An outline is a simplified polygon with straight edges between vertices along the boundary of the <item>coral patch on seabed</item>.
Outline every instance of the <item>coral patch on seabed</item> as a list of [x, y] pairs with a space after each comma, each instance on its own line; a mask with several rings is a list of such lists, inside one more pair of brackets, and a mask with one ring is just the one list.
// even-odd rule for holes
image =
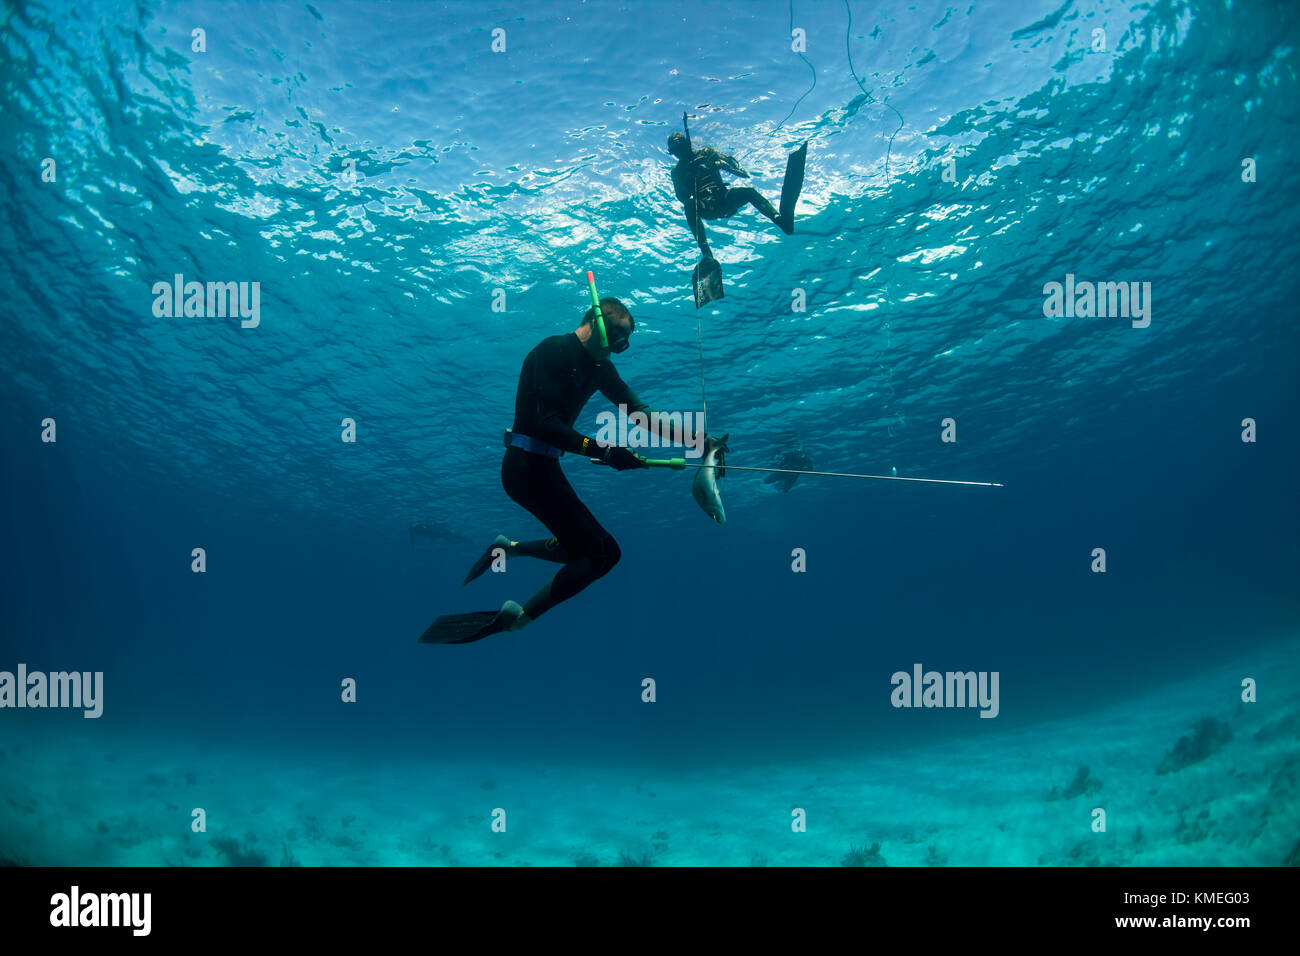
[[1181, 737], [1174, 746], [1163, 758], [1156, 770], [1158, 776], [1177, 772], [1187, 767], [1205, 760], [1214, 755], [1232, 740], [1232, 732], [1228, 725], [1222, 721], [1212, 718], [1207, 718], [1199, 721], [1193, 734]]
[[867, 848], [866, 844], [852, 845], [841, 861], [841, 865], [847, 867], [887, 867], [888, 864], [881, 853], [879, 841]]
[[1101, 783], [1091, 776], [1091, 770], [1085, 765], [1080, 765], [1077, 770], [1074, 779], [1062, 790], [1054, 785], [1046, 800], [1051, 801], [1064, 799], [1068, 800], [1080, 796], [1091, 796], [1101, 791]]

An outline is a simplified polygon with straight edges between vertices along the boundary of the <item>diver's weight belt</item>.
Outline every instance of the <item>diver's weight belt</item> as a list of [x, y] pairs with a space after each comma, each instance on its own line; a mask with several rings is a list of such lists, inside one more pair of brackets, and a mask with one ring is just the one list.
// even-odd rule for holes
[[529, 436], [514, 433], [511, 429], [506, 429], [505, 434], [505, 439], [504, 443], [506, 447], [516, 447], [530, 453], [557, 459], [564, 453], [561, 449]]

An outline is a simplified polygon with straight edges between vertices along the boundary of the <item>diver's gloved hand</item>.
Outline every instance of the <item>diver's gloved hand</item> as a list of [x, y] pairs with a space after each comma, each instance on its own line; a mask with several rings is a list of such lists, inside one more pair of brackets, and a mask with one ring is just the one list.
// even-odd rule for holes
[[615, 446], [606, 449], [605, 462], [619, 471], [647, 467], [639, 456], [625, 447]]

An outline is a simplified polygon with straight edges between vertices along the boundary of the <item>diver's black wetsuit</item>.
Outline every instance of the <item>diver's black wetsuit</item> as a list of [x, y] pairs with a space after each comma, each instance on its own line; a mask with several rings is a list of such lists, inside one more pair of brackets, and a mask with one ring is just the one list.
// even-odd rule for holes
[[684, 206], [689, 226], [704, 254], [712, 256], [699, 219], [713, 220], [728, 218], [750, 203], [761, 213], [777, 223], [779, 217], [778, 210], [762, 194], [752, 187], [726, 187], [718, 170], [725, 169], [737, 175], [747, 176], [732, 157], [724, 155], [709, 147], [694, 150], [691, 162], [680, 158], [671, 174], [676, 197]]
[[[518, 543], [515, 553], [564, 563], [550, 584], [549, 593], [533, 597], [525, 609], [531, 619], [576, 594], [609, 571], [621, 557], [617, 543], [580, 500], [565, 477], [557, 459], [510, 446], [502, 461], [502, 485], [509, 496], [539, 519], [555, 536], [551, 541]], [[612, 363], [593, 359], [575, 333], [547, 337], [525, 357], [518, 385], [513, 431], [571, 453], [581, 453], [583, 437], [572, 425], [593, 393], [598, 390], [613, 403], [625, 405], [629, 414], [649, 408], [620, 377]]]

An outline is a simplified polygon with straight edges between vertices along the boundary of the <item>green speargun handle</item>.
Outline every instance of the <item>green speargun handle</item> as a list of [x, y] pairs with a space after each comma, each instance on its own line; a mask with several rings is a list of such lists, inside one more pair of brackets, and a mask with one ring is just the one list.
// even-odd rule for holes
[[[637, 455], [646, 467], [655, 468], [669, 468], [675, 470], [683, 470], [687, 464], [685, 458], [655, 459], [648, 459]], [[590, 458], [591, 463], [603, 465], [606, 464], [602, 459]]]

